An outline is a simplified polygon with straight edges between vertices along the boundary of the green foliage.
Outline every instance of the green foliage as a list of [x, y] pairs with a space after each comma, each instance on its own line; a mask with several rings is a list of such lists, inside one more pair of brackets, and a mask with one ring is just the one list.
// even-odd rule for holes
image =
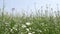
[[[41, 16], [39, 12], [35, 15], [26, 16], [25, 14], [22, 16], [17, 17], [19, 16], [14, 17], [16, 16], [9, 16], [8, 14], [1, 16], [0, 17], [0, 34], [30, 34], [28, 33], [33, 34], [60, 34], [60, 16], [54, 15], [56, 16], [49, 15], [49, 16], [45, 14], [44, 17], [42, 13]], [[41, 10], [41, 12], [42, 12], [42, 11]]]

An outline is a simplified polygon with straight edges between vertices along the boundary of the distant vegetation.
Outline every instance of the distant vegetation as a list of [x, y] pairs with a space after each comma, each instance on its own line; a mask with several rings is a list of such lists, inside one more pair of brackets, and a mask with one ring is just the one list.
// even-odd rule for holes
[[[60, 11], [59, 10], [53, 11], [53, 8], [50, 8], [50, 10], [47, 6], [46, 9], [47, 10], [42, 9], [36, 10], [34, 15], [33, 11], [31, 14], [27, 15], [26, 14], [24, 11], [22, 15], [17, 15], [19, 16], [15, 15], [17, 16], [13, 16], [13, 12], [15, 9], [13, 7], [12, 11], [12, 15], [10, 14], [11, 15], [7, 15], [9, 14], [3, 11], [0, 11], [0, 34], [60, 34]], [[48, 9], [49, 9], [49, 10], [48, 11]], [[43, 11], [44, 11], [44, 12], [43, 13]]]

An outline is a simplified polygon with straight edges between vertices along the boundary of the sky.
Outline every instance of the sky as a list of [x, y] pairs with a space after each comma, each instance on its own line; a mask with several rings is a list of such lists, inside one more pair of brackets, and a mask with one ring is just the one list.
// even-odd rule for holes
[[[14, 9], [19, 10], [25, 9], [24, 10], [34, 9], [37, 8], [35, 9], [40, 9], [42, 5], [44, 8], [46, 5], [55, 9], [56, 9], [58, 3], [59, 9], [60, 7], [60, 0], [5, 0], [5, 10], [7, 11], [11, 11], [12, 8], [16, 8]], [[0, 8], [2, 8], [3, 4], [3, 0], [0, 0]]]

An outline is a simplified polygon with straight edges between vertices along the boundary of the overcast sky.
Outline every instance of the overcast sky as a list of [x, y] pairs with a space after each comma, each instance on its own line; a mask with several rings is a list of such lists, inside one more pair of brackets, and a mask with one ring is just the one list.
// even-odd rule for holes
[[[36, 7], [36, 9], [38, 9], [42, 6], [44, 6], [45, 7], [47, 3], [48, 5], [49, 6], [55, 8], [56, 8], [56, 4], [58, 4], [60, 7], [60, 0], [5, 0], [5, 9], [7, 10], [11, 10], [11, 8], [16, 8], [16, 10], [20, 10], [23, 9], [27, 10], [30, 9], [34, 9]], [[0, 8], [2, 8], [3, 2], [3, 0], [0, 0]], [[36, 5], [37, 6], [35, 6], [35, 5]]]

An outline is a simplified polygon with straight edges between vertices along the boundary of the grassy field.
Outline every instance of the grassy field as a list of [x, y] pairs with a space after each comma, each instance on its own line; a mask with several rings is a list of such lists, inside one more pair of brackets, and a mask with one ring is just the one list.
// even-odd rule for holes
[[[35, 13], [37, 14], [34, 15], [33, 13], [32, 14], [30, 14], [30, 16], [26, 16], [24, 12], [22, 16], [17, 16], [17, 15], [16, 16], [13, 16], [13, 14], [12, 15], [4, 14], [4, 12], [1, 13], [1, 15], [0, 15], [0, 34], [60, 34], [60, 14], [59, 14], [59, 10], [56, 11], [53, 11], [53, 9], [51, 9], [51, 11], [52, 13], [48, 13], [49, 11], [48, 10], [44, 10], [44, 14], [42, 8], [41, 11], [38, 10]], [[12, 12], [12, 13], [14, 13]]]

